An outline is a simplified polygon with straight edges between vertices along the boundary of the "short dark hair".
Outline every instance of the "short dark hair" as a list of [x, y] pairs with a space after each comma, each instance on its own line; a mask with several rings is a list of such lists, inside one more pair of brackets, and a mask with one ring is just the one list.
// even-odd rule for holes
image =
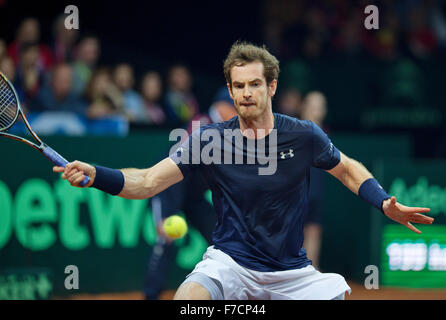
[[237, 66], [242, 66], [248, 63], [255, 62], [257, 61], [262, 63], [264, 67], [264, 76], [268, 84], [273, 80], [277, 80], [280, 72], [279, 63], [278, 59], [271, 54], [264, 45], [260, 47], [248, 42], [238, 41], [232, 45], [229, 53], [224, 62], [224, 74], [227, 82], [232, 86], [231, 71], [232, 67]]

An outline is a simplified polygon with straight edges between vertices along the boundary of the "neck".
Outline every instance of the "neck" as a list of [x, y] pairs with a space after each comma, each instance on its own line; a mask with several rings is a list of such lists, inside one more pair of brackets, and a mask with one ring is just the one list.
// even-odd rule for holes
[[263, 114], [256, 118], [252, 119], [243, 118], [239, 116], [240, 129], [243, 135], [248, 138], [255, 139], [261, 139], [268, 135], [274, 128], [274, 116], [272, 112], [271, 108], [267, 108], [267, 109]]

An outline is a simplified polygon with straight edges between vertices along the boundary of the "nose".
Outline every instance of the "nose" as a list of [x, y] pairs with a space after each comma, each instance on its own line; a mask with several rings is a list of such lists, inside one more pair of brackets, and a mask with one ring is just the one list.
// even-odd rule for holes
[[252, 95], [249, 89], [248, 90], [248, 86], [245, 86], [244, 90], [243, 91], [243, 97], [246, 99], [250, 98]]

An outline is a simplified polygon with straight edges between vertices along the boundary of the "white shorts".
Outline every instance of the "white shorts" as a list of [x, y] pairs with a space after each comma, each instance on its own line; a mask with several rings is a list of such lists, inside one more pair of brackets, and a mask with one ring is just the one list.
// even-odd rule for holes
[[204, 254], [202, 261], [198, 263], [194, 269], [189, 275], [198, 272], [203, 274], [220, 282], [225, 300], [254, 300], [258, 299], [263, 300], [331, 300], [343, 295], [347, 290], [350, 295], [351, 289], [341, 275], [331, 273], [322, 273], [318, 271], [311, 265], [307, 266], [303, 268], [283, 271], [267, 272], [254, 271], [241, 266], [234, 261], [230, 256], [220, 250], [210, 246]]

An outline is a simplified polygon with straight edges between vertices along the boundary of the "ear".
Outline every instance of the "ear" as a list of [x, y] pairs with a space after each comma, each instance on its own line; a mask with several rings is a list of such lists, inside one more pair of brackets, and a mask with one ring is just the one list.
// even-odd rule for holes
[[270, 97], [273, 97], [275, 95], [277, 88], [277, 80], [275, 79], [271, 81], [268, 86], [268, 93]]
[[229, 93], [229, 94], [232, 100], [234, 100], [234, 98], [232, 92], [232, 88], [230, 84], [228, 83], [227, 82], [227, 86]]

